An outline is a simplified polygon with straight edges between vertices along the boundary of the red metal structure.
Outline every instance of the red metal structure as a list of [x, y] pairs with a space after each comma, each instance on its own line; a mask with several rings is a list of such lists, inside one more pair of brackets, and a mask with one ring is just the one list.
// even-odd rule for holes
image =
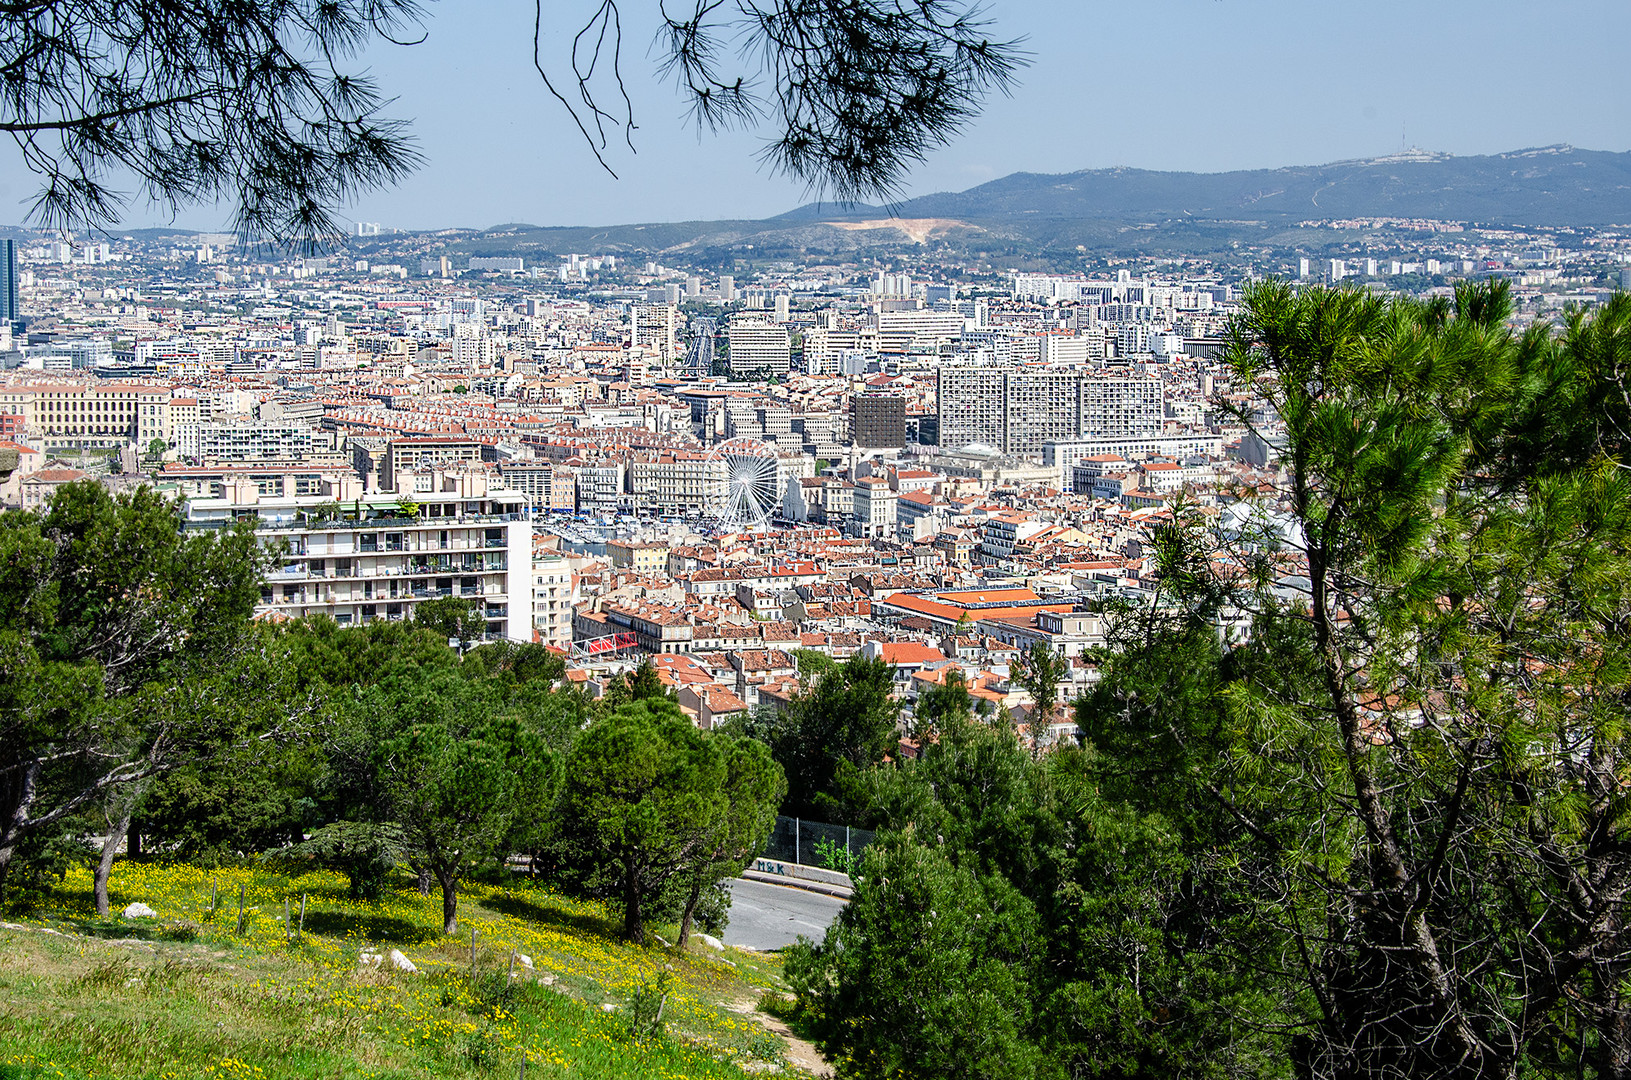
[[574, 642], [572, 648], [575, 655], [588, 657], [610, 652], [615, 652], [638, 647], [637, 635], [632, 632], [622, 632], [595, 638]]

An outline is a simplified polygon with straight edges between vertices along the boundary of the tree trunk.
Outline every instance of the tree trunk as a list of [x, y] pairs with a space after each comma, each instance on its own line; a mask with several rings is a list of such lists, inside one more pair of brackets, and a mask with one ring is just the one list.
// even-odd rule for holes
[[101, 856], [94, 878], [94, 892], [98, 917], [107, 918], [110, 914], [110, 903], [108, 893], [108, 882], [117, 849], [129, 833], [132, 814], [128, 809], [121, 817], [103, 844]]
[[429, 896], [431, 889], [431, 874], [428, 867], [410, 862], [410, 868], [415, 871], [417, 888], [421, 896]]
[[[16, 781], [15, 798], [6, 810], [9, 820], [0, 821], [0, 896], [4, 896], [4, 887], [12, 859], [27, 827], [33, 805], [37, 796], [38, 779], [41, 768], [39, 761], [31, 761], [23, 770]], [[0, 789], [7, 796], [12, 792]]]
[[700, 878], [693, 881], [683, 913], [677, 941], [678, 948], [682, 950], [687, 949], [693, 925], [693, 918], [695, 910], [699, 902], [702, 889], [702, 883]]
[[1598, 1076], [1604, 1080], [1623, 1080], [1631, 1075], [1631, 1012], [1624, 1008], [1610, 1007], [1596, 1025], [1600, 1041], [1598, 1056]]
[[[1419, 979], [1426, 1005], [1435, 1016], [1437, 1034], [1471, 1070], [1500, 1068], [1471, 1026], [1451, 984], [1450, 970], [1444, 963], [1424, 906], [1411, 895], [1415, 888], [1405, 856], [1395, 836], [1381, 786], [1370, 766], [1371, 741], [1364, 729], [1348, 683], [1349, 662], [1342, 652], [1332, 621], [1329, 593], [1331, 568], [1322, 545], [1309, 544], [1306, 553], [1310, 591], [1310, 609], [1316, 657], [1342, 743], [1347, 769], [1354, 791], [1355, 815], [1363, 826], [1378, 887], [1398, 899], [1400, 914], [1391, 919], [1404, 947], [1401, 955]], [[1308, 520], [1305, 494], [1296, 503], [1300, 520]]]
[[624, 895], [624, 935], [628, 940], [637, 944], [644, 944], [645, 940], [640, 892], [636, 873], [631, 870], [625, 874]]
[[457, 878], [453, 874], [437, 869], [436, 874], [442, 890], [444, 923], [444, 934], [453, 935], [458, 931], [457, 914]]

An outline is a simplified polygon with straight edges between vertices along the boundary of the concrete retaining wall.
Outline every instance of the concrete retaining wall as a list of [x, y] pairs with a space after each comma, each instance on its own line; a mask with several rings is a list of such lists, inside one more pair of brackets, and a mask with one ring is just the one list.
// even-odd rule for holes
[[850, 875], [828, 869], [779, 860], [761, 858], [756, 860], [752, 870], [762, 874], [785, 877], [848, 889], [854, 888]]

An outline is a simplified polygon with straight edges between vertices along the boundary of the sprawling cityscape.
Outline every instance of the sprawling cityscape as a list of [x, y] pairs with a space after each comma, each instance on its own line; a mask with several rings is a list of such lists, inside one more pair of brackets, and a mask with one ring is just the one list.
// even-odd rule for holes
[[[0, 415], [13, 465], [0, 491], [6, 505], [36, 509], [61, 485], [92, 476], [114, 487], [150, 484], [183, 501], [190, 529], [250, 519], [285, 552], [262, 586], [261, 613], [275, 617], [330, 616], [342, 626], [408, 618], [424, 598], [464, 596], [480, 606], [488, 637], [541, 642], [570, 656], [574, 676], [596, 684], [653, 654], [689, 714], [705, 727], [796, 690], [795, 650], [883, 656], [896, 670], [905, 700], [957, 669], [1046, 743], [1074, 731], [1066, 705], [1097, 678], [1083, 647], [1104, 644], [1093, 608], [1106, 595], [1137, 600], [1153, 579], [1146, 541], [1180, 495], [1221, 512], [1248, 492], [1278, 489], [1275, 421], [1224, 358], [1240, 288], [1259, 274], [1432, 296], [1470, 278], [1510, 281], [1523, 322], [1597, 304], [1631, 281], [1631, 232], [1488, 229], [1432, 220], [1308, 223], [1362, 237], [1342, 258], [1269, 251], [1233, 262], [1115, 259], [1099, 273], [1041, 273], [903, 248], [851, 262], [745, 261], [726, 274], [626, 254], [584, 253], [533, 266], [521, 257], [442, 256], [435, 237], [383, 235], [378, 224], [357, 223], [356, 251], [274, 261], [221, 235], [4, 242], [6, 349]], [[1036, 641], [1072, 662], [1053, 711], [1038, 717], [1011, 677], [1011, 657]]]
[[946, 0], [438, 5], [409, 0], [146, 0], [0, 5], [1, 199], [0, 382], [0, 1080], [1631, 1080], [1631, 186], [1623, 55], [1631, 8], [1589, 0], [1438, 5], [1023, 5]]

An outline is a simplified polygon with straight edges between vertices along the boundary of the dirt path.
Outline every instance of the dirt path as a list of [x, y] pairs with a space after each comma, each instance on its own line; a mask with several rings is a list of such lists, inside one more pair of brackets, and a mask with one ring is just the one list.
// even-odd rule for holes
[[784, 1039], [788, 1046], [787, 1057], [789, 1063], [818, 1077], [827, 1078], [834, 1076], [833, 1066], [821, 1058], [813, 1044], [796, 1036], [785, 1023], [774, 1017], [755, 1010], [749, 1015], [768, 1031]]
[[786, 1059], [791, 1066], [822, 1078], [832, 1078], [835, 1074], [834, 1068], [820, 1056], [813, 1043], [796, 1035], [785, 1022], [759, 1009], [757, 999], [741, 998], [726, 1006], [762, 1026], [768, 1032], [784, 1040], [787, 1046]]

